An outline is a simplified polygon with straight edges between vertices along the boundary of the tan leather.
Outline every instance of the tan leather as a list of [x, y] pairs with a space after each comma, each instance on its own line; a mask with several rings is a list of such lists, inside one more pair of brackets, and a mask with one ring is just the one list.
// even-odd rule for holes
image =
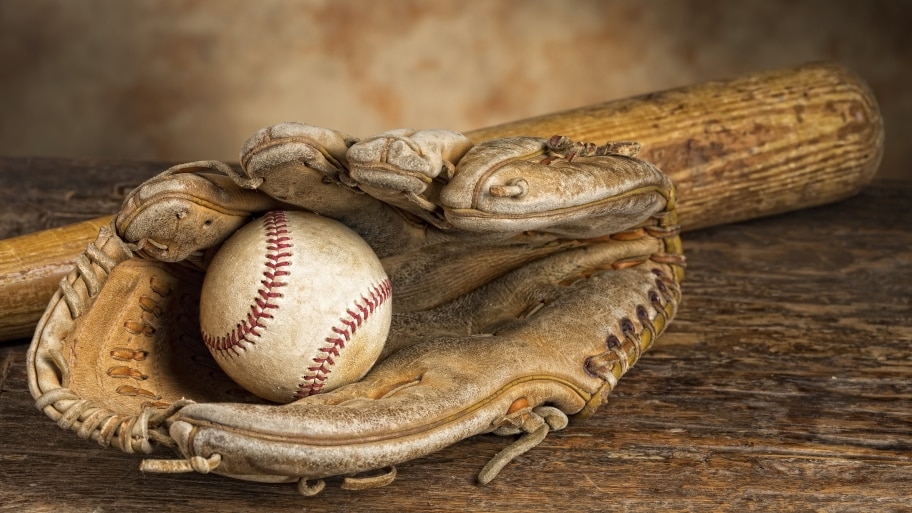
[[[486, 483], [513, 457], [537, 444], [550, 431], [564, 428], [568, 415], [590, 416], [674, 317], [679, 303], [683, 264], [672, 182], [651, 164], [637, 159], [631, 143], [598, 147], [560, 139], [512, 138], [470, 147], [461, 135], [445, 131], [393, 131], [359, 143], [344, 134], [299, 123], [287, 123], [259, 131], [244, 147], [241, 172], [213, 162], [193, 163], [167, 171], [133, 192], [113, 226], [104, 229], [54, 296], [40, 324], [29, 353], [30, 388], [40, 409], [66, 429], [128, 452], [149, 452], [156, 442], [175, 447], [180, 459], [144, 461], [143, 470], [214, 472], [244, 479], [274, 482], [296, 481], [302, 494], [318, 493], [326, 476], [346, 476], [343, 487], [358, 488], [388, 484], [395, 475], [395, 466], [479, 433], [522, 435], [478, 475]], [[206, 265], [220, 243], [248, 219], [272, 208], [300, 208], [336, 218], [356, 231], [377, 252], [393, 284], [393, 321], [379, 364], [359, 382], [283, 405], [269, 404], [243, 391], [222, 373], [200, 341], [197, 313], [200, 284]]]
[[115, 226], [124, 241], [138, 245], [138, 249], [148, 257], [163, 261], [175, 262], [187, 259], [193, 252], [214, 246], [248, 221], [250, 212], [267, 210], [280, 207], [281, 203], [270, 197], [239, 188], [224, 174], [231, 171], [227, 165], [214, 161], [203, 161], [175, 166], [146, 182], [126, 196], [122, 210], [115, 219]]

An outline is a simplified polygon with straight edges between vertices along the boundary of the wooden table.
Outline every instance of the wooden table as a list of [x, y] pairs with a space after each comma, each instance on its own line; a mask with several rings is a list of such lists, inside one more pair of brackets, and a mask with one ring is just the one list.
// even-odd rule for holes
[[[509, 466], [488, 486], [475, 485], [474, 474], [509, 440], [483, 435], [400, 467], [398, 479], [387, 488], [357, 492], [340, 490], [333, 481], [316, 499], [299, 496], [292, 485], [267, 485], [201, 475], [143, 475], [138, 469], [140, 458], [105, 449], [63, 430], [35, 409], [27, 387], [24, 361], [28, 340], [0, 345], [0, 511], [421, 511], [912, 511], [912, 181], [875, 183], [855, 198], [830, 206], [686, 234], [689, 264], [683, 307], [667, 334], [621, 382], [606, 406], [591, 419], [575, 421]], [[0, 237], [100, 215], [115, 209], [124, 191], [163, 166], [0, 158]]]

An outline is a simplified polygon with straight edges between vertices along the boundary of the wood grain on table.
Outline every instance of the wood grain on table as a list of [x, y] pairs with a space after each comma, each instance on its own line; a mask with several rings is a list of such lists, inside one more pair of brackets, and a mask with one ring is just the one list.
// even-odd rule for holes
[[[667, 333], [622, 380], [606, 405], [592, 418], [576, 421], [509, 465], [491, 485], [477, 486], [473, 476], [510, 440], [490, 435], [474, 437], [433, 455], [400, 466], [397, 480], [389, 487], [358, 492], [341, 490], [332, 479], [323, 493], [313, 499], [299, 496], [293, 486], [250, 483], [217, 476], [143, 474], [137, 469], [141, 458], [106, 449], [60, 428], [35, 408], [27, 387], [25, 361], [28, 340], [0, 344], [0, 511], [384, 511], [912, 511], [912, 284], [912, 182], [876, 182], [854, 198], [833, 205], [685, 234], [689, 265], [683, 307]], [[112, 213], [126, 189], [165, 167], [160, 165], [42, 161], [43, 176], [10, 176], [0, 169], [0, 238]], [[72, 173], [84, 173], [92, 187], [72, 189]], [[161, 449], [152, 457], [172, 457]]]

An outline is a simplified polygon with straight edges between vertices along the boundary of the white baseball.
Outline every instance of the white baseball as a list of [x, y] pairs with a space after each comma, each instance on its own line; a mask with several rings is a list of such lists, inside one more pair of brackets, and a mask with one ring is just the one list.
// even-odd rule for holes
[[312, 213], [293, 211], [273, 211], [247, 224], [228, 239], [215, 255], [206, 273], [201, 293], [200, 318], [203, 340], [222, 369], [239, 384], [260, 397], [285, 403], [356, 381], [365, 375], [379, 356], [388, 334], [392, 315], [391, 285], [379, 259], [363, 239], [341, 223]]

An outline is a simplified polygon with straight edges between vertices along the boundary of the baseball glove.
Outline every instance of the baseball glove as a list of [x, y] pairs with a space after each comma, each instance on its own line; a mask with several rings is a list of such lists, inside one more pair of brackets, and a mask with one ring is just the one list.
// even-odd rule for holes
[[[149, 453], [157, 443], [173, 448], [181, 459], [143, 461], [143, 471], [212, 473], [265, 482], [296, 482], [302, 494], [318, 494], [327, 476], [343, 476], [343, 488], [384, 486], [395, 477], [395, 466], [480, 433], [520, 436], [480, 471], [479, 482], [488, 483], [509, 461], [567, 425], [569, 415], [590, 416], [676, 315], [684, 269], [672, 182], [654, 166], [636, 158], [637, 143], [587, 144], [560, 137], [498, 139], [474, 145], [463, 135], [445, 130], [396, 130], [359, 141], [337, 131], [288, 122], [259, 131], [243, 146], [240, 170], [212, 160], [175, 166], [131, 192], [112, 224], [102, 230], [58, 288], [38, 326], [28, 357], [30, 389], [41, 411], [79, 436], [130, 453]], [[362, 236], [378, 254], [392, 282], [394, 309], [391, 331], [377, 365], [359, 382], [282, 405], [268, 403], [242, 390], [222, 373], [201, 341], [198, 318], [200, 285], [207, 265], [220, 243], [245, 223], [273, 209], [303, 209], [341, 221]]]

